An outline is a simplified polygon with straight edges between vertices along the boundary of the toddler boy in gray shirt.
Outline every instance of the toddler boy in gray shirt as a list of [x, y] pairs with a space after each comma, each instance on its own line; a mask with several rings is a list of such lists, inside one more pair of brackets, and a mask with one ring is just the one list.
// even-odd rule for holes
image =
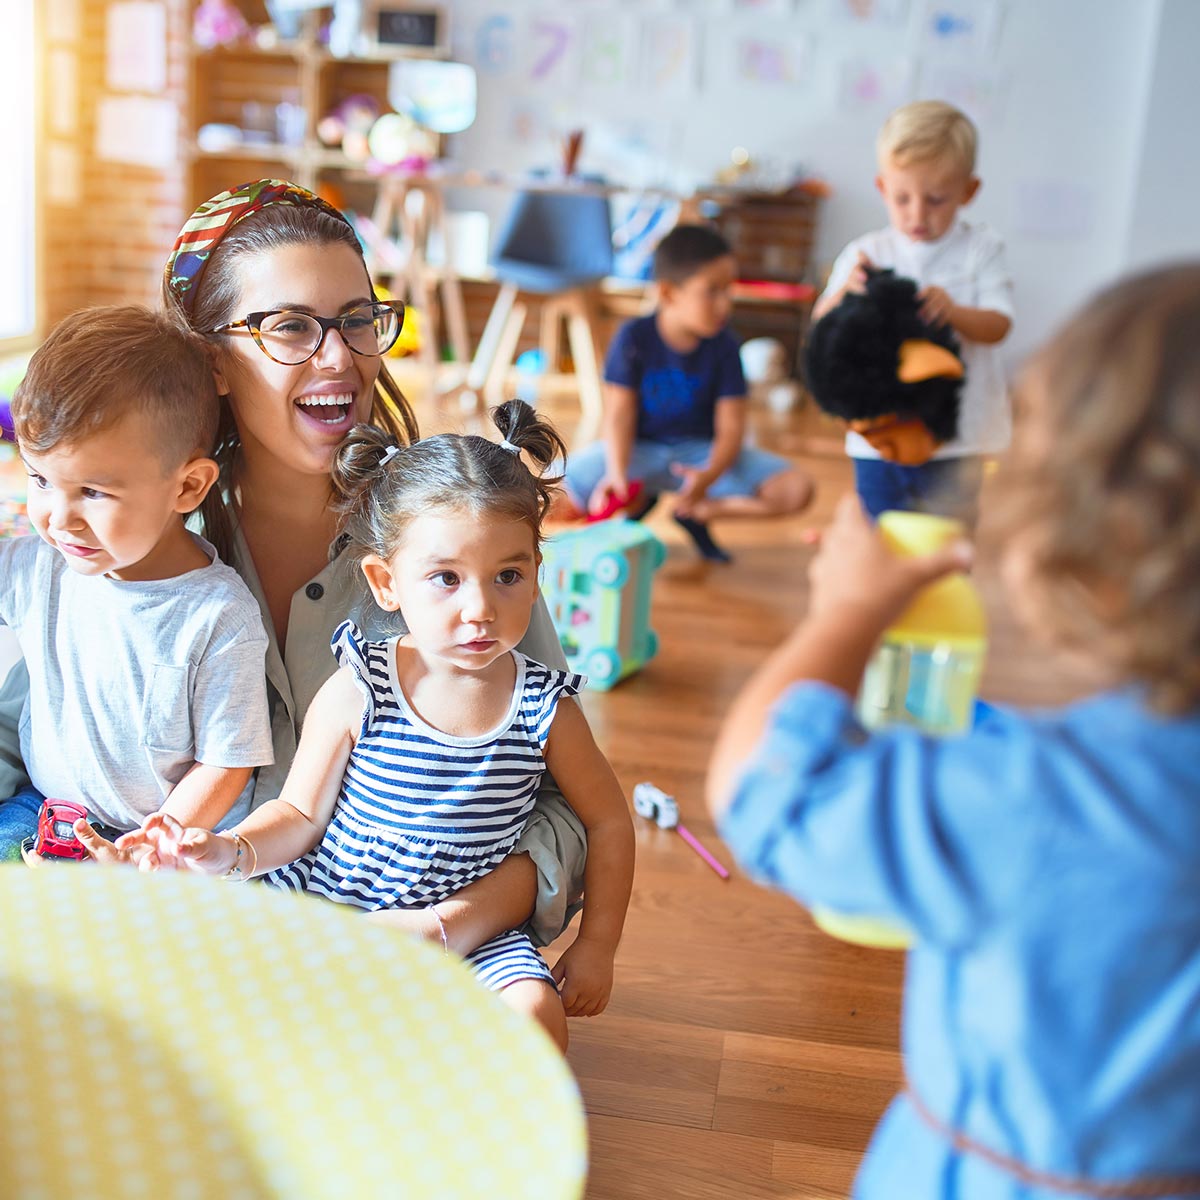
[[188, 824], [214, 827], [237, 821], [248, 811], [252, 770], [273, 760], [264, 670], [267, 640], [258, 604], [236, 572], [218, 561], [213, 546], [185, 528], [185, 515], [200, 506], [219, 476], [212, 454], [218, 434], [219, 397], [203, 343], [168, 319], [138, 306], [82, 310], [60, 323], [36, 352], [11, 404], [17, 439], [29, 476], [28, 511], [37, 535], [0, 542], [0, 622], [14, 629], [28, 668], [31, 688], [20, 719], [20, 751], [33, 787], [0, 804], [0, 858], [18, 857], [22, 840], [34, 833], [42, 796], [75, 800], [115, 832], [136, 829], [148, 814], [163, 810]]

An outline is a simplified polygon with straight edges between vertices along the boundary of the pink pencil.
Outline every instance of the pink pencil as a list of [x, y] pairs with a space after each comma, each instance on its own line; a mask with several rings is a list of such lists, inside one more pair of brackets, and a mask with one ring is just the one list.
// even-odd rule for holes
[[729, 879], [729, 872], [690, 832], [681, 822], [675, 826], [678, 833], [713, 870], [723, 879]]

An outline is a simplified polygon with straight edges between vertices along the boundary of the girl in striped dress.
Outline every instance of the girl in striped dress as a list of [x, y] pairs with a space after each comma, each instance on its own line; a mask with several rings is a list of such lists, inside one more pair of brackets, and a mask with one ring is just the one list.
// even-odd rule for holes
[[526, 933], [512, 929], [465, 954], [484, 982], [539, 1020], [565, 1049], [567, 1015], [596, 1015], [608, 1005], [615, 954], [631, 889], [634, 851], [632, 824], [622, 791], [573, 699], [583, 678], [539, 664], [516, 652], [537, 598], [540, 530], [553, 484], [527, 469], [521, 451], [543, 470], [564, 450], [556, 432], [521, 401], [511, 401], [491, 414], [504, 440], [444, 434], [399, 446], [374, 426], [356, 426], [336, 452], [332, 479], [346, 518], [344, 530], [377, 606], [403, 616], [404, 632], [386, 641], [368, 642], [349, 619], [334, 633], [333, 646], [340, 668], [319, 691], [308, 712], [294, 764], [282, 793], [224, 834], [183, 828], [168, 817], [149, 819], [137, 838], [148, 867], [180, 867], [238, 878], [262, 875], [274, 886], [311, 893], [382, 915], [423, 909], [446, 948], [445, 928], [438, 910], [462, 887], [492, 870], [514, 849], [533, 806], [542, 772], [549, 769], [589, 832], [584, 904], [579, 935], [550, 971]]

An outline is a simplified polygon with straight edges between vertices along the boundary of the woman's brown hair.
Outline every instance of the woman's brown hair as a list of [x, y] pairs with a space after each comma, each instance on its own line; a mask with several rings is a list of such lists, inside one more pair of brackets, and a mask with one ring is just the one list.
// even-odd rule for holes
[[[358, 240], [349, 224], [317, 207], [274, 203], [242, 219], [221, 238], [197, 283], [189, 314], [170, 287], [164, 283], [163, 302], [166, 312], [210, 340], [229, 336], [210, 332], [240, 315], [232, 311], [241, 293], [240, 265], [248, 256], [296, 245], [346, 245], [363, 261], [364, 273], [369, 275]], [[201, 510], [204, 535], [215, 545], [222, 559], [229, 562], [232, 549], [232, 528], [223, 490], [229, 487], [233, 463], [241, 442], [228, 397], [222, 397], [215, 457], [221, 468], [221, 485], [211, 489]], [[404, 394], [381, 363], [370, 420], [403, 445], [418, 439], [417, 421]]]
[[1200, 262], [1162, 268], [1126, 280], [1098, 295], [1029, 361], [1018, 388], [1017, 429], [1012, 452], [999, 480], [996, 530], [1020, 551], [1033, 603], [1051, 639], [1062, 645], [1087, 651], [1127, 681], [1144, 684], [1152, 707], [1172, 715], [1200, 704]]

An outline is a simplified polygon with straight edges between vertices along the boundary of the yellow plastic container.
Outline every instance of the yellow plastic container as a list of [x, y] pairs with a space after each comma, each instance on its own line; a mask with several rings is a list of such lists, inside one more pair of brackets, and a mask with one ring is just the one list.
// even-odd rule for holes
[[[873, 730], [902, 723], [938, 737], [964, 733], [972, 725], [975, 701], [986, 654], [986, 618], [980, 597], [969, 577], [958, 573], [946, 576], [923, 589], [884, 634], [866, 670], [857, 701], [857, 712], [864, 726]], [[962, 523], [929, 514], [891, 511], [881, 514], [878, 525], [885, 542], [899, 555], [929, 554], [964, 534]], [[899, 948], [910, 944], [909, 932], [889, 922], [814, 908], [812, 917], [821, 929], [843, 940], [879, 948]]]

